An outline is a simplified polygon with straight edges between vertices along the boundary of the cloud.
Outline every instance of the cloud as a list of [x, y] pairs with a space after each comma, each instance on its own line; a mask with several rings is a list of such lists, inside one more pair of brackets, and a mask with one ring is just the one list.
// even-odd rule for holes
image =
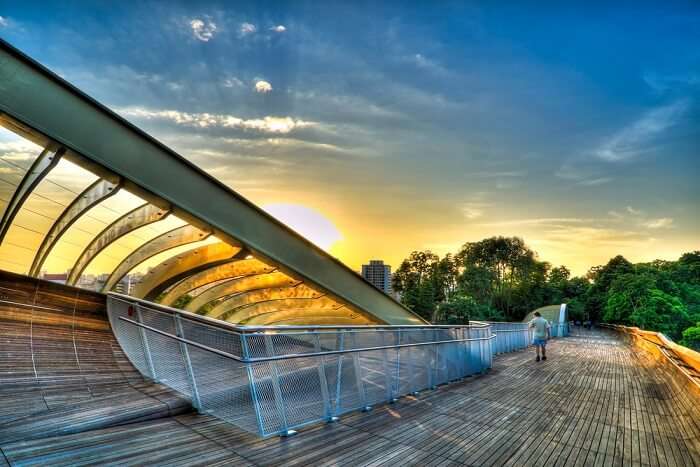
[[643, 223], [642, 225], [650, 229], [654, 229], [671, 228], [673, 225], [673, 218], [659, 218], [657, 219], [651, 219]]
[[257, 80], [255, 84], [255, 92], [265, 94], [271, 92], [273, 88], [272, 87], [270, 83], [264, 80]]
[[643, 73], [643, 79], [648, 86], [657, 93], [661, 94], [673, 89], [690, 87], [695, 86], [700, 84], [700, 74], [689, 73], [685, 74], [665, 75], [661, 75], [651, 72]]
[[242, 87], [245, 85], [244, 84], [241, 80], [236, 77], [228, 77], [230, 78], [225, 78], [222, 83], [223, 86], [229, 88], [238, 87]]
[[483, 209], [485, 205], [482, 203], [465, 203], [461, 209], [463, 214], [465, 218], [469, 220], [473, 220], [479, 218], [483, 216]]
[[2, 16], [0, 16], [0, 27], [4, 27], [8, 26], [8, 22], [6, 18]]
[[558, 225], [579, 224], [587, 223], [595, 221], [597, 219], [575, 218], [533, 218], [529, 219], [522, 219], [505, 221], [501, 221], [481, 224], [481, 225], [490, 227], [503, 226], [514, 226], [537, 225], [547, 225], [554, 226]]
[[636, 209], [630, 206], [627, 206], [626, 209], [627, 212], [635, 216], [640, 216], [644, 214], [645, 213], [641, 210]]
[[208, 20], [204, 20], [196, 18], [190, 21], [190, 25], [193, 34], [195, 38], [203, 42], [207, 42], [212, 39], [218, 27], [212, 22]]
[[640, 118], [630, 125], [624, 128], [610, 138], [594, 151], [594, 155], [600, 159], [610, 162], [617, 162], [632, 159], [652, 149], [651, 145], [661, 134], [677, 123], [689, 106], [689, 101], [684, 98], [671, 104], [648, 111]]
[[270, 28], [271, 31], [279, 33], [283, 33], [285, 32], [287, 28], [283, 25], [279, 24], [281, 25], [274, 26]]
[[611, 182], [614, 178], [606, 177], [601, 177], [599, 178], [587, 179], [577, 182], [578, 185], [585, 186], [597, 186]]
[[287, 134], [295, 130], [316, 126], [318, 122], [306, 121], [289, 117], [267, 116], [263, 118], [247, 119], [225, 114], [191, 113], [169, 110], [156, 110], [139, 107], [129, 107], [116, 110], [123, 116], [151, 120], [155, 119], [170, 121], [180, 125], [198, 128], [228, 128], [246, 130], [274, 134]]
[[254, 33], [257, 31], [257, 27], [253, 24], [246, 22], [245, 22], [241, 24], [239, 31], [241, 37], [243, 37]]

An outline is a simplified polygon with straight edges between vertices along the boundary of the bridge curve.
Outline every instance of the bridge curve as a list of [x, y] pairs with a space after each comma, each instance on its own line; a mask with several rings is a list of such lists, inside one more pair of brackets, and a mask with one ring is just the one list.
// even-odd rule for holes
[[167, 388], [142, 377], [124, 357], [107, 324], [102, 295], [4, 273], [1, 278], [0, 317], [0, 356], [14, 355], [14, 373], [0, 373], [3, 401], [0, 434], [0, 465], [84, 465], [92, 462], [159, 465], [228, 463], [238, 465], [303, 465], [314, 464], [391, 465], [396, 464], [447, 465], [700, 465], [700, 395], [691, 389], [693, 382], [667, 355], [673, 348], [647, 340], [638, 343], [627, 331], [607, 330], [579, 331], [550, 343], [547, 362], [535, 362], [531, 351], [513, 352], [497, 356], [489, 372], [400, 399], [396, 403], [377, 406], [370, 412], [347, 412], [337, 423], [311, 425], [293, 439], [293, 450], [288, 439], [275, 437], [263, 439], [213, 417], [193, 412], [189, 403]]

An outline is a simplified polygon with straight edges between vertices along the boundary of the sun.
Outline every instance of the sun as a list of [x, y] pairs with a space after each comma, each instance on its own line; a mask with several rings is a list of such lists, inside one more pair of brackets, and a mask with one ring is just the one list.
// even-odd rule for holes
[[332, 246], [343, 238], [341, 233], [332, 222], [317, 211], [302, 205], [281, 203], [273, 203], [262, 206], [264, 210], [294, 230], [319, 247], [328, 252]]

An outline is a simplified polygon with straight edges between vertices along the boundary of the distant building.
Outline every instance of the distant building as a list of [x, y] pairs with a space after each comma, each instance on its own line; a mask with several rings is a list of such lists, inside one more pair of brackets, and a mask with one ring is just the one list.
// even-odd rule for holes
[[382, 260], [370, 260], [368, 265], [362, 265], [362, 276], [369, 282], [377, 288], [381, 290], [388, 295], [392, 295], [392, 290], [391, 279], [392, 277], [390, 265], [385, 265]]

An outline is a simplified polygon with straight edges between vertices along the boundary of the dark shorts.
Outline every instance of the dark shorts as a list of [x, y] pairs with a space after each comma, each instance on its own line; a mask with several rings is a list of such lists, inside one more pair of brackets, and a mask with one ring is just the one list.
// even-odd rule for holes
[[544, 338], [534, 338], [533, 343], [534, 344], [532, 345], [545, 347], [546, 345], [547, 340]]

